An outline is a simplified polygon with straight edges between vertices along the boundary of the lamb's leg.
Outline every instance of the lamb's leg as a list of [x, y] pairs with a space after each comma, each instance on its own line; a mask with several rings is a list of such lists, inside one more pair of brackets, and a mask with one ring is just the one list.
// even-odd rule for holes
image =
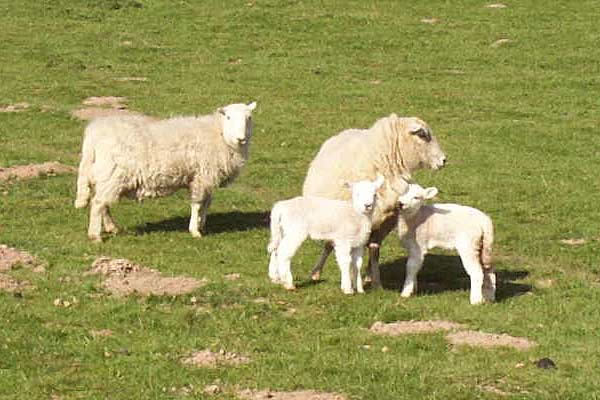
[[323, 250], [320, 257], [318, 261], [315, 265], [311, 273], [311, 278], [313, 281], [317, 281], [320, 279], [320, 275], [323, 268], [328, 257], [333, 250], [333, 244], [329, 242], [325, 242], [324, 245]]
[[496, 282], [496, 276], [494, 268], [490, 266], [484, 266], [483, 271], [483, 284], [482, 293], [484, 301], [491, 302], [495, 302]]
[[277, 249], [277, 254], [278, 276], [285, 289], [290, 290], [295, 290], [295, 286], [293, 282], [293, 278], [291, 270], [291, 260], [298, 249], [306, 237], [294, 236], [292, 234], [283, 237]]
[[276, 250], [270, 253], [269, 270], [268, 275], [270, 279], [273, 283], [282, 283], [281, 279], [279, 276], [278, 267], [278, 263], [277, 250]]
[[401, 294], [402, 297], [409, 297], [416, 292], [417, 288], [417, 277], [418, 273], [422, 267], [424, 259], [425, 254], [419, 247], [414, 247], [409, 250], [409, 254], [406, 265], [406, 273], [405, 280]]
[[354, 272], [353, 275], [354, 275], [352, 279], [356, 282], [356, 289], [358, 293], [364, 293], [363, 283], [361, 273], [362, 260], [364, 249], [363, 245], [352, 249], [351, 254], [352, 260], [351, 267]]
[[352, 260], [351, 253], [351, 249], [349, 245], [343, 244], [335, 243], [335, 253], [336, 259], [340, 269], [341, 275], [341, 289], [344, 294], [353, 294], [352, 282], [350, 274], [350, 267]]
[[484, 273], [483, 272], [483, 268], [479, 261], [479, 257], [474, 250], [472, 245], [468, 243], [457, 245], [457, 250], [460, 256], [463, 266], [470, 278], [470, 304], [478, 304], [483, 303], [484, 299], [482, 294]]
[[115, 234], [119, 232], [119, 229], [112, 217], [108, 206], [107, 206], [103, 209], [102, 218], [105, 232]]

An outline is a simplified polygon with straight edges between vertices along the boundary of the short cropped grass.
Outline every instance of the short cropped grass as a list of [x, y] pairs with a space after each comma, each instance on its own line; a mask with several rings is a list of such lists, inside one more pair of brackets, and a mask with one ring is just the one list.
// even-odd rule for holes
[[[209, 213], [206, 237], [196, 241], [186, 230], [189, 208], [186, 192], [140, 204], [122, 200], [113, 211], [124, 232], [97, 246], [86, 239], [87, 211], [74, 209], [75, 175], [62, 175], [0, 185], [0, 243], [31, 252], [48, 266], [43, 275], [22, 267], [10, 274], [36, 286], [18, 295], [0, 292], [0, 397], [8, 399], [138, 399], [206, 398], [202, 388], [215, 382], [224, 390], [213, 398], [233, 399], [236, 388], [288, 390], [307, 389], [342, 393], [350, 399], [599, 399], [600, 323], [599, 210], [600, 91], [598, 1], [504, 1], [505, 8], [486, 7], [492, 1], [315, 1], [252, 0], [232, 1], [102, 0], [0, 1], [0, 107], [26, 101], [31, 108], [19, 113], [0, 113], [0, 167], [56, 160], [77, 167], [84, 123], [69, 114], [89, 96], [125, 96], [129, 108], [159, 117], [208, 113], [221, 105], [243, 101], [258, 101], [250, 163], [233, 185], [217, 192]], [[339, 272], [331, 258], [318, 285], [307, 281], [321, 247], [307, 242], [293, 261], [298, 290], [289, 293], [267, 281], [268, 211], [275, 200], [299, 195], [308, 165], [324, 139], [348, 127], [365, 127], [391, 113], [421, 117], [432, 126], [450, 160], [444, 171], [416, 173], [416, 181], [441, 189], [440, 201], [474, 205], [491, 215], [496, 226], [495, 263], [499, 276], [498, 303], [478, 307], [468, 304], [468, 280], [455, 254], [438, 251], [429, 257], [421, 274], [419, 295], [407, 300], [398, 296], [407, 257], [392, 234], [382, 249], [383, 290], [345, 297], [339, 289]], [[97, 256], [123, 257], [159, 270], [164, 274], [207, 278], [209, 283], [190, 295], [116, 298], [103, 294], [97, 277], [83, 275]], [[452, 348], [440, 333], [392, 338], [371, 335], [367, 329], [374, 321], [445, 319], [466, 324], [472, 329], [527, 337], [538, 344], [532, 350]], [[233, 367], [197, 368], [181, 365], [180, 358], [204, 348], [244, 353], [252, 363]], [[533, 363], [544, 356], [553, 359], [557, 369], [538, 369]], [[69, 308], [54, 306], [57, 298], [78, 300]], [[99, 339], [90, 332], [109, 328], [114, 335]], [[228, 273], [240, 273], [238, 281], [225, 279]], [[584, 239], [578, 246], [562, 240]]]

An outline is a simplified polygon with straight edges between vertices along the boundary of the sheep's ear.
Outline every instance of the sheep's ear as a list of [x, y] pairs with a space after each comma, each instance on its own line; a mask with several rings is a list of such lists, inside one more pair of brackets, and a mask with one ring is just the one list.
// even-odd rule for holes
[[247, 104], [248, 109], [251, 111], [253, 111], [256, 107], [257, 105], [255, 101], [252, 102]]
[[430, 187], [426, 189], [425, 188], [424, 198], [426, 199], [430, 199], [434, 197], [438, 194], [438, 189], [435, 187]]
[[344, 181], [342, 184], [342, 186], [343, 188], [351, 190], [352, 188], [352, 183], [351, 183]]
[[226, 115], [225, 110], [223, 108], [219, 108], [218, 107], [217, 112], [223, 115]]
[[383, 175], [379, 174], [378, 173], [376, 180], [374, 182], [376, 189], [380, 189], [383, 184], [385, 179], [384, 179]]

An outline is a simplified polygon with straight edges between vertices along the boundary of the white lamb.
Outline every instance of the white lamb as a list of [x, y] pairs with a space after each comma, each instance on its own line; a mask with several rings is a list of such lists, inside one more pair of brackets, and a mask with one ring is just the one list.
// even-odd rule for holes
[[114, 116], [95, 119], [86, 128], [83, 141], [82, 154], [77, 183], [77, 196], [74, 207], [84, 208], [90, 200], [92, 186], [95, 192], [90, 204], [90, 216], [88, 236], [91, 240], [101, 241], [102, 226], [106, 232], [113, 233], [118, 230], [109, 212], [109, 206], [116, 203], [122, 195], [139, 199], [167, 195], [181, 188], [188, 187], [191, 195], [191, 216], [188, 229], [194, 237], [201, 237], [200, 229], [204, 227], [207, 210], [210, 204], [213, 190], [220, 186], [224, 186], [233, 181], [247, 161], [252, 129], [251, 114], [257, 103], [246, 104], [233, 104], [220, 108], [211, 115], [195, 117], [178, 117], [160, 120], [145, 116]]
[[282, 283], [287, 290], [295, 290], [290, 264], [292, 258], [302, 243], [309, 237], [315, 240], [324, 240], [332, 243], [335, 250], [336, 257], [341, 273], [341, 289], [346, 294], [352, 294], [355, 288], [359, 293], [364, 293], [360, 271], [364, 247], [371, 233], [371, 220], [376, 201], [376, 193], [383, 183], [384, 178], [380, 176], [374, 181], [362, 181], [345, 185], [352, 190], [352, 201], [346, 201], [307, 196], [301, 196], [275, 203], [271, 213], [271, 238], [268, 248], [270, 254], [269, 276], [274, 283]]
[[457, 251], [471, 282], [470, 297], [471, 304], [479, 304], [485, 301], [495, 301], [496, 278], [491, 257], [493, 238], [493, 226], [491, 218], [475, 208], [454, 204], [441, 204], [423, 205], [424, 201], [433, 197], [437, 194], [437, 189], [433, 187], [424, 189], [417, 184], [410, 184], [406, 193], [398, 198], [401, 209], [398, 221], [398, 230], [399, 236], [409, 254], [406, 266], [406, 277], [401, 295], [409, 298], [417, 289], [417, 275], [422, 266], [426, 253], [433, 248], [440, 248]]

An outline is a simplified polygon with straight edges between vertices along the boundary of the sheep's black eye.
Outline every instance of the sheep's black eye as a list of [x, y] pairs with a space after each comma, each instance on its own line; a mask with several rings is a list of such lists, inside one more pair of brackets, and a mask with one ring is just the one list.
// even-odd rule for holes
[[431, 137], [429, 133], [426, 129], [421, 128], [413, 132], [413, 134], [417, 135], [417, 136], [426, 141], [430, 141], [431, 139]]

